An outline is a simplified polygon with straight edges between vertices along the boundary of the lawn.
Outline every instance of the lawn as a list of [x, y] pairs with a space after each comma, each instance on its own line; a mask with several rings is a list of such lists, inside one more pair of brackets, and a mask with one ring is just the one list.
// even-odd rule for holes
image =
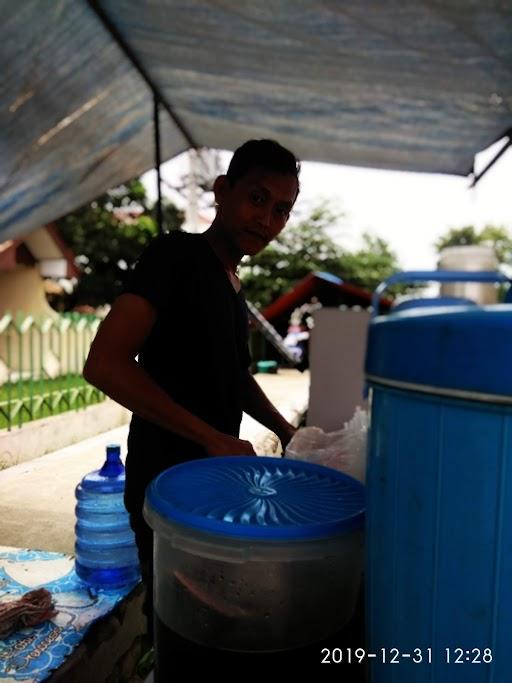
[[86, 382], [80, 374], [68, 374], [52, 379], [31, 380], [31, 379], [0, 385], [0, 430], [13, 426], [19, 426], [30, 421], [59, 414], [67, 411], [85, 407], [103, 400], [104, 394]]

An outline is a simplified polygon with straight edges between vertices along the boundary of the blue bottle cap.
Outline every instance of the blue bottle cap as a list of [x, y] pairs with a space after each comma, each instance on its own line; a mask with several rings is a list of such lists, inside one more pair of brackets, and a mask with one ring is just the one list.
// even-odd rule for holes
[[83, 490], [88, 491], [94, 491], [100, 493], [118, 493], [124, 491], [125, 483], [125, 468], [120, 457], [120, 446], [117, 444], [109, 444], [106, 450], [106, 459], [103, 465], [99, 470], [95, 470], [84, 476], [80, 483]]

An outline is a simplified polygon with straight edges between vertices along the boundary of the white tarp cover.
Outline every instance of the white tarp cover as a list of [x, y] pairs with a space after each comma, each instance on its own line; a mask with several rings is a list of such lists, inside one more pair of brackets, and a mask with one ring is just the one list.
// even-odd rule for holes
[[[190, 137], [186, 138], [165, 110], [161, 111], [163, 160], [193, 145], [232, 149], [250, 137], [273, 137], [289, 147], [302, 159], [371, 167], [466, 175], [471, 171], [474, 155], [506, 133], [512, 126], [512, 1], [506, 0], [255, 0], [98, 0], [99, 4], [128, 44]], [[154, 164], [152, 123], [153, 101], [150, 89], [86, 0], [0, 0], [0, 240], [22, 234], [71, 210], [121, 182], [144, 172]]]

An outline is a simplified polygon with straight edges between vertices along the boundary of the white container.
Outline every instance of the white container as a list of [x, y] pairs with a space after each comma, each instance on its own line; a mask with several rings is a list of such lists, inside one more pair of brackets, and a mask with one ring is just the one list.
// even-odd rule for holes
[[[438, 266], [438, 270], [488, 271], [496, 271], [498, 267], [498, 262], [493, 247], [481, 245], [468, 245], [445, 248], [441, 251]], [[497, 302], [498, 289], [494, 284], [472, 283], [453, 283], [441, 285], [441, 296], [448, 296], [468, 298], [479, 304], [492, 304]]]
[[302, 462], [264, 457], [225, 457], [194, 461], [171, 468], [155, 479], [148, 489], [144, 511], [147, 522], [154, 530], [155, 546], [154, 597], [157, 658], [160, 650], [165, 649], [168, 630], [196, 644], [216, 649], [253, 653], [293, 649], [319, 641], [339, 631], [352, 618], [360, 585], [363, 562], [364, 487], [351, 477], [327, 468]]

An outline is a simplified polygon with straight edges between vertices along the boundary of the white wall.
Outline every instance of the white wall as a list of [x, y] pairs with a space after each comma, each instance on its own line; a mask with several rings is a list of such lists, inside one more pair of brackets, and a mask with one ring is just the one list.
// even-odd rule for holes
[[307, 425], [320, 427], [326, 431], [334, 431], [341, 428], [354, 414], [356, 405], [366, 409], [366, 403], [363, 399], [364, 375], [364, 363], [369, 315], [367, 311], [350, 309], [346, 310], [324, 307], [314, 313], [314, 328], [311, 333], [309, 353], [311, 380]]
[[47, 453], [55, 451], [127, 423], [131, 420], [131, 412], [112, 400], [108, 399], [99, 403], [77, 411], [73, 410], [54, 416], [26, 423], [20, 428], [14, 426], [11, 431], [0, 430], [0, 470], [37, 458]]
[[26, 314], [50, 317], [58, 319], [58, 315], [47, 303], [43, 282], [37, 266], [18, 265], [14, 270], [0, 273], [0, 316], [6, 312], [24, 311]]

